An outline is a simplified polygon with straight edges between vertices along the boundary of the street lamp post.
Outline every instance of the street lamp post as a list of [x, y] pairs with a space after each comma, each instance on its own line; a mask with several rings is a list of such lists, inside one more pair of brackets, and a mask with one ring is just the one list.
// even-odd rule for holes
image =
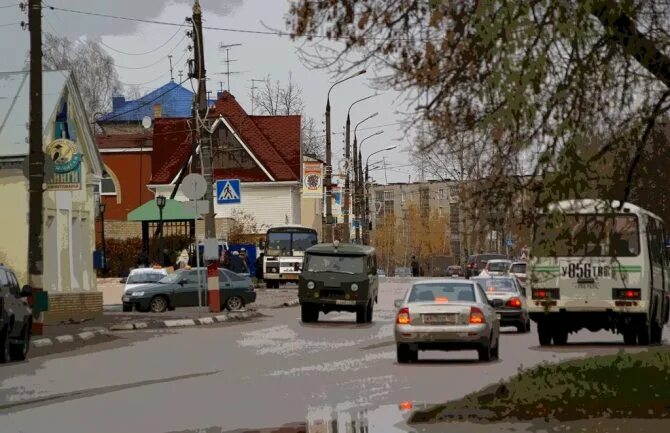
[[332, 204], [331, 200], [332, 196], [332, 162], [331, 149], [331, 126], [330, 115], [331, 111], [330, 104], [330, 94], [332, 90], [336, 85], [353, 78], [366, 73], [366, 70], [362, 70], [350, 76], [336, 82], [330, 87], [327, 95], [326, 114], [325, 112], [326, 122], [326, 172], [324, 181], [326, 188], [326, 218], [323, 237], [325, 242], [329, 243], [333, 241], [332, 212]]
[[360, 166], [361, 165], [360, 158], [360, 150], [358, 149], [357, 136], [357, 130], [360, 125], [370, 119], [375, 117], [380, 113], [376, 112], [371, 115], [358, 122], [354, 129], [353, 155], [354, 177], [354, 214], [356, 219], [358, 219], [358, 225], [355, 231], [355, 239], [356, 243], [360, 242], [361, 209], [360, 196], [361, 183]]
[[106, 250], [105, 228], [104, 217], [104, 213], [106, 209], [106, 204], [102, 200], [102, 196], [98, 206], [101, 222], [101, 236], [102, 248], [103, 270], [103, 274], [106, 274], [107, 269]]
[[[374, 94], [357, 100], [351, 104], [347, 112], [345, 139], [345, 149], [346, 171], [345, 180], [344, 203], [344, 222], [345, 226], [344, 235], [345, 242], [351, 242], [351, 236], [349, 224], [350, 218], [351, 196], [350, 181], [351, 165], [350, 161], [351, 157], [350, 140], [350, 125], [351, 127], [350, 115], [351, 109], [358, 103], [378, 95]], [[354, 161], [356, 157], [356, 151], [354, 147]], [[355, 189], [355, 176], [354, 174], [354, 191]], [[355, 170], [356, 166], [354, 162], [353, 166]]]
[[156, 203], [158, 207], [159, 211], [159, 258], [160, 264], [162, 267], [164, 262], [163, 249], [163, 209], [166, 204], [166, 199], [163, 195], [156, 196]]
[[366, 245], [369, 244], [369, 225], [370, 221], [369, 198], [369, 159], [374, 155], [382, 152], [391, 150], [395, 149], [398, 145], [393, 145], [374, 152], [369, 155], [366, 160], [365, 171], [365, 219], [364, 234], [363, 238]]

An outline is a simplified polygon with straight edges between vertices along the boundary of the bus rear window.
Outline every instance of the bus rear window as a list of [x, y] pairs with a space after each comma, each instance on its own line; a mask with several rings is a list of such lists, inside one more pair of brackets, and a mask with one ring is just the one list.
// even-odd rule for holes
[[532, 251], [533, 255], [539, 257], [547, 256], [552, 257], [631, 257], [639, 255], [640, 251], [639, 229], [637, 217], [633, 215], [566, 214], [562, 215], [543, 216], [538, 219]]

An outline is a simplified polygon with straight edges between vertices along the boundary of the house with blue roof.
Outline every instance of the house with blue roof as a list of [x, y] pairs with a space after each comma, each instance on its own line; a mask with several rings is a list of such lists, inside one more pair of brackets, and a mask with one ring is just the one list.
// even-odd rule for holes
[[[112, 135], [116, 133], [141, 133], [145, 129], [141, 121], [148, 116], [152, 121], [156, 118], [178, 118], [191, 117], [194, 94], [191, 90], [177, 83], [171, 81], [139, 98], [134, 100], [126, 100], [124, 96], [116, 96], [112, 98], [112, 111], [97, 117], [96, 122], [102, 129], [105, 135]], [[216, 101], [209, 101], [212, 105]]]

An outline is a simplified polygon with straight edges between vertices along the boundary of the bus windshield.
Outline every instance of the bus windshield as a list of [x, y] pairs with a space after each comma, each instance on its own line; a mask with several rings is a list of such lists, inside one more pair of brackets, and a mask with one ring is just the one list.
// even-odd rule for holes
[[313, 231], [281, 231], [268, 231], [267, 236], [267, 250], [266, 254], [270, 256], [303, 256], [306, 249], [317, 244], [317, 234]]
[[572, 214], [561, 214], [549, 216], [541, 216], [537, 221], [537, 228], [531, 254], [538, 257], [631, 257], [638, 256], [640, 252], [640, 242], [638, 220], [635, 215]]

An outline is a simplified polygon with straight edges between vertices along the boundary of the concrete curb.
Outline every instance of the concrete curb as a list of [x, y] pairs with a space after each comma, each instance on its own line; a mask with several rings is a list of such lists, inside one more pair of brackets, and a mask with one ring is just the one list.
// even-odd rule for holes
[[52, 338], [48, 338], [32, 339], [31, 346], [35, 348], [41, 348], [63, 343], [73, 343], [76, 341], [81, 341], [86, 342], [93, 339], [97, 336], [104, 336], [108, 335], [113, 331], [124, 331], [156, 329], [203, 326], [234, 321], [242, 321], [264, 316], [260, 312], [253, 310], [248, 311], [240, 311], [228, 312], [211, 317], [205, 317], [194, 319], [178, 319], [161, 321], [155, 323], [139, 322], [118, 324], [114, 325], [109, 328], [100, 328], [82, 332], [75, 335], [63, 335]]
[[286, 307], [290, 307], [295, 306], [300, 304], [299, 299], [298, 300], [297, 298], [290, 301], [284, 303], [283, 306]]

